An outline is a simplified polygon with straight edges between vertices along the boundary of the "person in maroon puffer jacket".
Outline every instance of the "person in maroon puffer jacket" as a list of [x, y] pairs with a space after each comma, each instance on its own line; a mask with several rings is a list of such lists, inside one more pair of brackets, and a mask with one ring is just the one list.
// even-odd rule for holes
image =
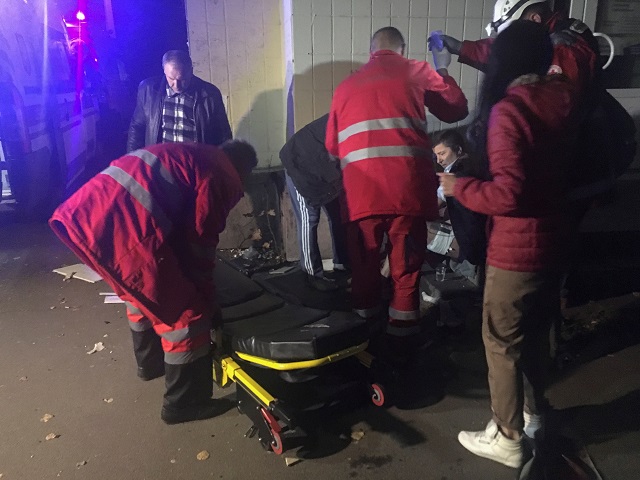
[[514, 467], [519, 467], [523, 459], [522, 434], [533, 435], [542, 422], [547, 403], [544, 396], [549, 345], [549, 331], [552, 320], [560, 313], [560, 281], [567, 257], [569, 233], [565, 195], [569, 160], [575, 145], [575, 86], [563, 75], [545, 76], [552, 58], [552, 45], [545, 27], [519, 19], [500, 34], [493, 45], [486, 78], [482, 88], [479, 118], [479, 145], [485, 145], [491, 179], [457, 178], [451, 174], [439, 174], [445, 195], [453, 196], [467, 208], [489, 216], [486, 282], [483, 306], [483, 338], [489, 371], [489, 383], [493, 416], [486, 429], [479, 432], [459, 432], [459, 442], [474, 454]]

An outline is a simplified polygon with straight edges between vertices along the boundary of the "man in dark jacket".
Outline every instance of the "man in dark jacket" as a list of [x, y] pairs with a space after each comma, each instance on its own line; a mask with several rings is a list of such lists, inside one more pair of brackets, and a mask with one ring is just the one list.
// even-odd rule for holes
[[334, 281], [325, 277], [317, 239], [317, 229], [320, 218], [320, 210], [324, 210], [328, 220], [332, 238], [334, 271], [346, 271], [347, 259], [347, 251], [344, 228], [341, 222], [339, 196], [341, 192], [341, 175], [336, 162], [332, 161], [324, 145], [328, 115], [325, 115], [304, 127], [291, 137], [280, 151], [280, 157], [286, 170], [286, 183], [296, 218], [300, 255], [300, 266], [307, 274], [309, 285], [321, 291], [330, 291], [338, 288]]
[[164, 54], [162, 61], [164, 77], [153, 77], [142, 81], [138, 89], [137, 102], [128, 132], [127, 151], [131, 152], [142, 147], [159, 143], [176, 142], [181, 143], [196, 142], [217, 146], [230, 139], [232, 135], [220, 91], [217, 87], [193, 75], [192, 61], [187, 52], [172, 49]]

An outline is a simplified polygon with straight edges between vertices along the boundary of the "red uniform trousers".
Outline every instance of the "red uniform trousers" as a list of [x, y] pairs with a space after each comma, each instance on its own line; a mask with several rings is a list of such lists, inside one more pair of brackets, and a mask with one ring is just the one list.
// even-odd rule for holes
[[418, 333], [420, 316], [419, 309], [419, 283], [421, 267], [424, 259], [427, 235], [426, 221], [423, 217], [396, 215], [376, 215], [351, 222], [347, 224], [348, 242], [352, 273], [352, 296], [354, 309], [361, 317], [372, 318], [379, 309], [381, 294], [380, 254], [384, 233], [388, 236], [387, 252], [389, 256], [390, 271], [393, 284], [393, 292], [389, 308], [389, 322], [386, 333], [396, 336], [404, 336]]
[[135, 300], [125, 295], [121, 297], [125, 301], [130, 330], [139, 333], [146, 332], [152, 329], [159, 336], [164, 354], [164, 363], [177, 365], [190, 363], [209, 354], [210, 350], [212, 322], [212, 318], [205, 318], [201, 315], [184, 315], [175, 323], [170, 325], [152, 317], [145, 316], [135, 304]]

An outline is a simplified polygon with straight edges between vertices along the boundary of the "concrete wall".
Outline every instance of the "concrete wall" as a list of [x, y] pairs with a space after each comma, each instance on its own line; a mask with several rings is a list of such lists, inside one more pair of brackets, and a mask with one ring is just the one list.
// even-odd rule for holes
[[283, 42], [283, 33], [281, 17], [282, 0], [185, 0], [190, 52], [193, 60], [195, 74], [213, 83], [221, 89], [226, 106], [234, 137], [248, 139], [255, 147], [258, 152], [260, 168], [279, 166], [278, 153], [285, 140], [285, 108]]
[[[257, 150], [260, 170], [278, 168], [280, 164], [278, 153], [285, 141], [285, 119], [286, 97], [284, 87], [284, 59], [282, 17], [282, 0], [185, 0], [190, 53], [194, 63], [195, 74], [219, 87], [223, 96], [234, 137], [248, 140]], [[251, 237], [258, 229], [262, 230], [259, 219], [264, 219], [264, 212], [274, 207], [263, 199], [273, 199], [277, 186], [267, 177], [262, 176], [249, 186], [248, 193], [231, 213], [227, 222], [228, 227], [220, 238], [220, 248], [246, 248], [252, 245], [256, 246], [271, 245], [266, 248], [279, 248], [271, 237], [266, 238], [263, 230], [261, 240], [252, 241]]]

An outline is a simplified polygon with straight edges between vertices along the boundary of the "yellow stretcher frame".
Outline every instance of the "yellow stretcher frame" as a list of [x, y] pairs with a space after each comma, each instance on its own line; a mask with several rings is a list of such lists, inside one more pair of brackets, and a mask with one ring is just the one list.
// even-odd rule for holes
[[[361, 363], [367, 367], [371, 366], [372, 356], [365, 351], [370, 342], [366, 342], [340, 351], [318, 359], [290, 362], [280, 362], [239, 352], [234, 353], [243, 361], [256, 365], [279, 371], [299, 370], [318, 367], [345, 359], [355, 355]], [[216, 384], [223, 388], [229, 386], [231, 381], [237, 383], [267, 409], [276, 399], [257, 382], [230, 356], [226, 354], [214, 359], [213, 377]]]

